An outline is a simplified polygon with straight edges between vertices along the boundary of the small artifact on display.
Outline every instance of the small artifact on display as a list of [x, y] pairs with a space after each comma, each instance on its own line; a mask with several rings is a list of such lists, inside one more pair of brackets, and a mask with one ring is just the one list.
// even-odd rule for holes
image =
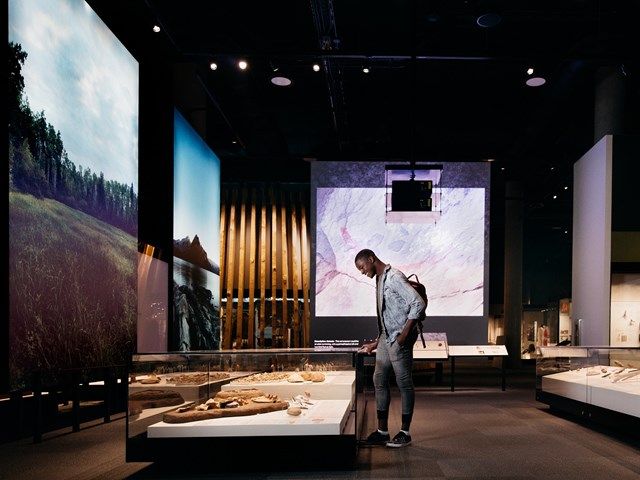
[[128, 397], [129, 411], [129, 415], [134, 415], [139, 413], [145, 409], [180, 405], [185, 402], [183, 398], [178, 392], [172, 391], [153, 389], [143, 390], [131, 393]]
[[230, 378], [229, 373], [223, 372], [195, 372], [193, 373], [183, 373], [175, 375], [166, 376], [165, 379], [167, 383], [178, 385], [197, 385], [212, 381], [217, 381]]
[[163, 419], [165, 423], [183, 423], [224, 417], [253, 415], [281, 410], [289, 409], [289, 402], [282, 401], [277, 395], [268, 394], [260, 390], [251, 389], [249, 390], [230, 390], [217, 393], [215, 397], [208, 399], [205, 403], [180, 408], [175, 411], [164, 414]]
[[155, 384], [160, 383], [161, 379], [154, 373], [153, 373], [144, 378], [139, 381], [142, 384]]
[[286, 381], [290, 383], [298, 383], [309, 382], [320, 383], [325, 381], [325, 374], [318, 371], [305, 371], [297, 372], [270, 372], [254, 374], [233, 380], [229, 383], [234, 384], [269, 383], [268, 382]]
[[613, 360], [615, 367], [601, 366], [595, 366], [583, 367], [574, 371], [579, 372], [586, 370], [586, 376], [599, 376], [602, 378], [609, 378], [613, 384], [614, 383], [628, 381], [629, 379], [640, 380], [640, 368], [636, 368], [632, 363], [625, 365], [621, 362], [617, 360]]

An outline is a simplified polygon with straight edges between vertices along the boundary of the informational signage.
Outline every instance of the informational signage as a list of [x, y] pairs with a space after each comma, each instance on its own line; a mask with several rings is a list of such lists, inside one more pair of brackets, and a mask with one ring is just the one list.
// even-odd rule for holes
[[506, 346], [502, 345], [449, 345], [449, 356], [507, 356], [508, 354]]

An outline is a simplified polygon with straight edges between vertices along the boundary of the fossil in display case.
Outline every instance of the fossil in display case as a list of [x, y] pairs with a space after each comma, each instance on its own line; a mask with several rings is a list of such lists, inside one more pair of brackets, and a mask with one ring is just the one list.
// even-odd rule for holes
[[161, 379], [154, 373], [151, 374], [147, 376], [147, 377], [140, 380], [139, 383], [144, 384], [155, 384], [160, 383]]
[[285, 380], [289, 378], [290, 373], [286, 372], [267, 372], [263, 373], [259, 373], [250, 375], [246, 377], [239, 378], [231, 381], [230, 384], [241, 384], [260, 383], [276, 381]]
[[280, 397], [255, 389], [249, 390], [232, 390], [218, 393], [215, 397], [200, 405], [181, 408], [173, 412], [166, 413], [163, 417], [165, 423], [185, 423], [216, 418], [236, 416], [247, 416], [289, 409], [289, 402], [281, 401]]
[[172, 391], [153, 389], [143, 390], [131, 393], [128, 398], [129, 404], [129, 414], [134, 415], [139, 413], [145, 409], [171, 406], [175, 406], [184, 403], [184, 399], [178, 392]]
[[197, 372], [193, 373], [182, 373], [165, 377], [166, 382], [177, 385], [196, 385], [205, 383], [209, 381], [217, 381], [230, 378], [229, 374], [225, 372]]
[[306, 381], [310, 381], [315, 383], [319, 383], [325, 381], [325, 374], [321, 372], [310, 371], [296, 372], [269, 372], [254, 374], [233, 380], [229, 383], [234, 384], [241, 384], [264, 383], [282, 381], [286, 380], [290, 383], [301, 383]]

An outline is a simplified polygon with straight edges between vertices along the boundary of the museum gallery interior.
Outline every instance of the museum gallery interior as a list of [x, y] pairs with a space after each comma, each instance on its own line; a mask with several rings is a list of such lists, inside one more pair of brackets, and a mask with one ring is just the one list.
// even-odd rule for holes
[[[158, 0], [9, 0], [6, 5], [8, 45], [6, 207], [8, 232], [6, 313], [0, 337], [0, 478], [518, 478], [529, 479], [640, 478], [640, 218], [637, 181], [640, 177], [640, 82], [638, 0], [562, 0], [554, 2], [478, 0], [371, 2], [312, 0], [210, 2]], [[391, 327], [387, 306], [405, 302], [408, 295], [427, 304], [409, 344], [388, 346], [411, 355], [415, 402], [409, 445], [371, 445], [366, 438], [378, 428], [374, 379], [383, 355], [361, 349]], [[371, 249], [380, 261], [401, 271], [410, 281], [403, 296], [391, 288], [382, 269], [365, 276], [354, 260], [362, 249]], [[404, 414], [398, 384], [392, 374], [388, 431], [394, 437]]]

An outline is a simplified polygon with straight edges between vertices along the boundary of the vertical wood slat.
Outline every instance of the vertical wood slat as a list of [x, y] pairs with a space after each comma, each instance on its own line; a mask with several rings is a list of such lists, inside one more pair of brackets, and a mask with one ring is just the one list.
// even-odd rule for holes
[[225, 265], [226, 243], [226, 215], [227, 193], [226, 189], [221, 195], [220, 218], [220, 258], [218, 259], [219, 265], [219, 298], [222, 299], [224, 290], [224, 284], [226, 270]]
[[230, 350], [232, 343], [233, 303], [234, 272], [236, 232], [235, 231], [235, 212], [237, 197], [237, 190], [233, 188], [229, 216], [229, 227], [226, 269], [227, 291], [227, 296], [225, 312], [224, 339], [223, 339], [225, 348]]
[[301, 200], [301, 248], [302, 270], [303, 310], [303, 347], [309, 347], [310, 339], [310, 310], [309, 297], [310, 275], [310, 253], [308, 249], [308, 242], [306, 220], [306, 212], [305, 203]]
[[244, 323], [243, 319], [244, 309], [244, 305], [243, 301], [244, 297], [244, 286], [246, 239], [246, 220], [245, 216], [246, 208], [246, 189], [243, 187], [240, 205], [240, 223], [239, 244], [238, 267], [238, 295], [236, 329], [236, 348], [241, 348], [243, 337], [243, 329]]
[[271, 204], [271, 273], [271, 295], [272, 299], [271, 304], [272, 308], [271, 309], [272, 317], [271, 321], [272, 331], [272, 345], [275, 340], [276, 330], [278, 322], [277, 319], [277, 306], [276, 302], [277, 280], [278, 267], [277, 266], [277, 209], [274, 192], [270, 189], [269, 193]]
[[247, 336], [248, 338], [248, 348], [254, 348], [255, 346], [254, 342], [255, 334], [254, 328], [255, 324], [254, 299], [255, 295], [255, 275], [256, 259], [255, 257], [256, 247], [256, 193], [253, 189], [251, 195], [250, 218], [250, 225], [249, 230], [250, 234], [249, 257], [249, 292]]
[[259, 281], [260, 289], [259, 325], [259, 346], [264, 348], [264, 334], [266, 314], [266, 284], [267, 280], [266, 275], [266, 245], [267, 241], [266, 234], [266, 227], [267, 223], [266, 216], [266, 200], [264, 190], [261, 190], [260, 201], [261, 213], [260, 236], [260, 277]]
[[300, 267], [300, 256], [299, 251], [300, 245], [299, 241], [297, 215], [297, 206], [296, 197], [291, 193], [289, 200], [291, 207], [291, 246], [292, 268], [292, 281], [293, 303], [292, 313], [293, 317], [293, 346], [297, 348], [300, 347], [300, 331], [299, 312], [298, 297], [300, 281], [299, 277]]
[[287, 334], [288, 324], [288, 310], [287, 293], [289, 285], [288, 270], [288, 251], [287, 228], [286, 200], [285, 197], [284, 192], [281, 192], [281, 232], [282, 244], [281, 248], [282, 254], [282, 274], [281, 278], [282, 298], [282, 334], [284, 339], [287, 339], [284, 346], [289, 347]]

